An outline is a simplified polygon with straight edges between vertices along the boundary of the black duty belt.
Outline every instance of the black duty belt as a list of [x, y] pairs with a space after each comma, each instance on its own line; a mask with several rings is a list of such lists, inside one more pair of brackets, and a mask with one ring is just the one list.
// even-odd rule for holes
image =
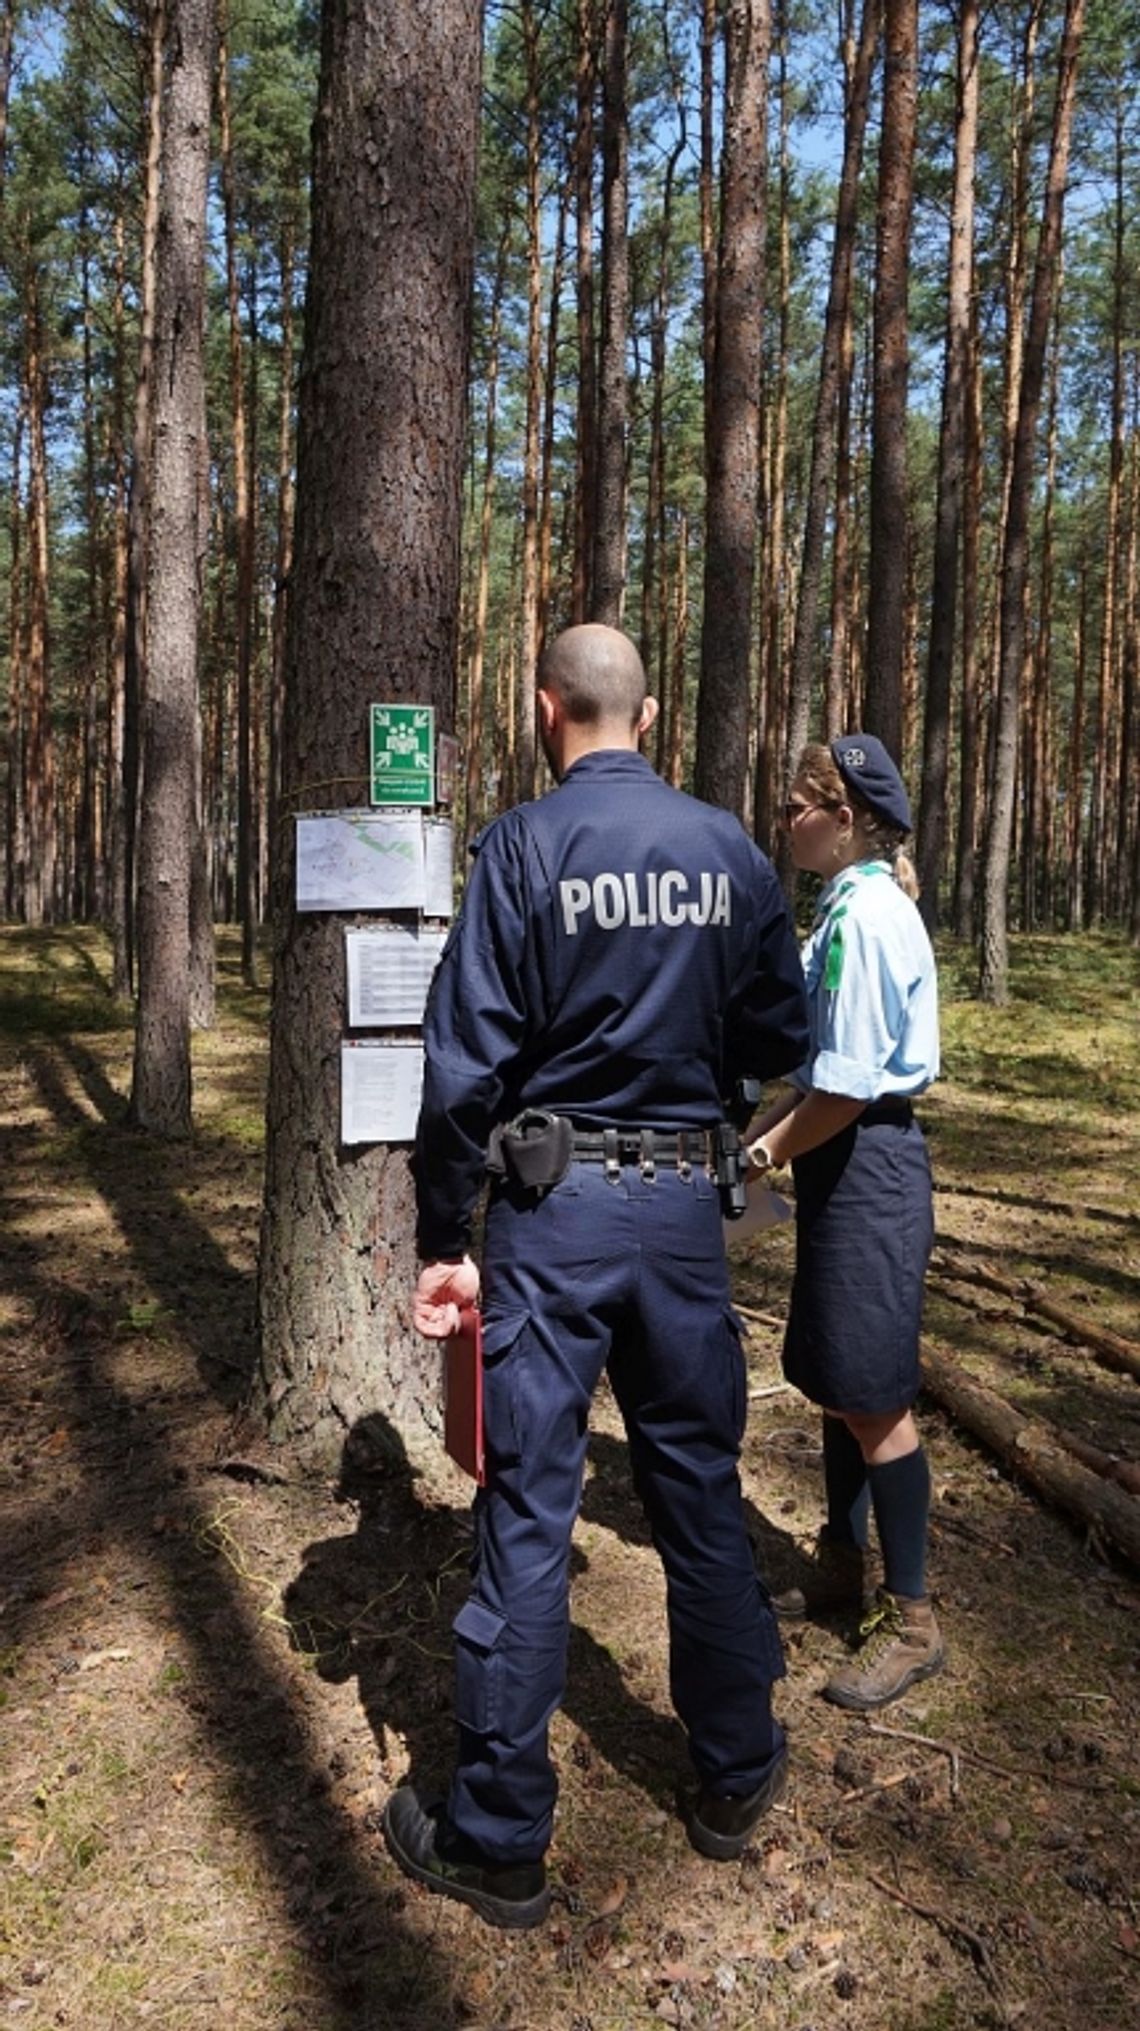
[[696, 1166], [712, 1167], [716, 1160], [715, 1133], [710, 1130], [693, 1129], [667, 1130], [612, 1128], [598, 1131], [573, 1130], [571, 1147], [574, 1160], [581, 1162], [599, 1162], [611, 1169], [632, 1163], [651, 1173], [656, 1166], [673, 1167], [684, 1173]]
[[880, 1125], [891, 1124], [906, 1127], [913, 1120], [913, 1107], [908, 1099], [885, 1097], [867, 1104], [858, 1118], [859, 1125]]
[[637, 1165], [643, 1179], [653, 1180], [659, 1167], [673, 1169], [684, 1180], [697, 1168], [706, 1169], [716, 1184], [726, 1216], [736, 1218], [747, 1204], [744, 1183], [747, 1161], [737, 1128], [726, 1120], [708, 1128], [655, 1129], [631, 1125], [582, 1130], [566, 1117], [532, 1107], [491, 1131], [486, 1167], [492, 1176], [541, 1196], [564, 1179], [573, 1162], [602, 1164], [607, 1180], [617, 1183], [624, 1165]]

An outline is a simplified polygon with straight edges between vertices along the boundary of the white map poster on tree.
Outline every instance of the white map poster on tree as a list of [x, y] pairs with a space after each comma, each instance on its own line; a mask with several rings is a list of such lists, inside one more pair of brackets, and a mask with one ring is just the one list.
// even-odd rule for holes
[[296, 906], [299, 911], [425, 910], [427, 895], [423, 824], [420, 812], [348, 811], [343, 812], [297, 816]]

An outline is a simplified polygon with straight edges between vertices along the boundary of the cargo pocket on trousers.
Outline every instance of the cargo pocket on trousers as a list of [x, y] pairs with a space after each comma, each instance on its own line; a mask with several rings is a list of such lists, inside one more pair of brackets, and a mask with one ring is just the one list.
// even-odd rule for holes
[[506, 1618], [475, 1597], [467, 1601], [456, 1616], [452, 1627], [456, 1642], [456, 1716], [460, 1726], [484, 1735], [496, 1732], [501, 1722], [505, 1666], [503, 1639], [507, 1625]]
[[733, 1427], [738, 1445], [743, 1441], [747, 1418], [747, 1383], [746, 1364], [743, 1348], [744, 1323], [730, 1305], [725, 1311], [724, 1318], [730, 1353], [730, 1383]]
[[519, 1343], [531, 1316], [526, 1310], [486, 1314], [483, 1324], [484, 1436], [489, 1460], [501, 1469], [518, 1462], [522, 1456], [524, 1441], [519, 1363], [521, 1357]]

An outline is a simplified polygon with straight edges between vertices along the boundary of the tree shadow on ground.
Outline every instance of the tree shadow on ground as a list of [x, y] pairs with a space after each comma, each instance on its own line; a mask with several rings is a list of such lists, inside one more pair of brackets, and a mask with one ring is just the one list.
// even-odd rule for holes
[[177, 1146], [159, 1142], [127, 1126], [125, 1101], [112, 1085], [97, 1058], [70, 1038], [60, 1047], [97, 1116], [95, 1121], [69, 1091], [56, 1053], [41, 1046], [28, 1049], [24, 1060], [39, 1099], [61, 1128], [80, 1131], [79, 1157], [90, 1183], [113, 1214], [133, 1266], [159, 1305], [174, 1317], [194, 1353], [202, 1382], [228, 1408], [236, 1408], [246, 1393], [253, 1366], [253, 1279], [233, 1264], [209, 1227], [189, 1210], [181, 1193], [185, 1164]]
[[[379, 1413], [355, 1424], [346, 1444], [338, 1494], [356, 1507], [356, 1532], [307, 1546], [301, 1569], [286, 1591], [285, 1613], [297, 1647], [313, 1657], [319, 1675], [336, 1684], [356, 1676], [362, 1705], [380, 1752], [382, 1772], [392, 1780], [403, 1744], [420, 1795], [436, 1798], [446, 1795], [455, 1748], [451, 1622], [469, 1593], [473, 1534], [469, 1514], [423, 1501], [398, 1433]], [[597, 1755], [656, 1804], [671, 1807], [686, 1757], [684, 1736], [678, 1722], [636, 1697], [614, 1656], [572, 1618], [563, 1711]], [[575, 1545], [571, 1571], [583, 1572], [587, 1560]]]
[[[144, 1569], [186, 1651], [202, 1757], [242, 1827], [256, 1840], [281, 1906], [321, 1995], [321, 2031], [359, 2031], [362, 2023], [441, 2026], [455, 2022], [454, 1977], [444, 1954], [399, 1921], [406, 1894], [376, 1861], [376, 1834], [336, 1802], [285, 1662], [238, 1573], [211, 1548], [212, 1497], [198, 1493], [179, 1442], [177, 1388], [127, 1387], [122, 1380], [125, 1342], [92, 1274], [92, 1292], [84, 1294], [49, 1271], [59, 1238], [40, 1229], [15, 1233], [16, 1203], [13, 1199], [0, 1217], [0, 1281], [33, 1316], [26, 1371], [44, 1376], [52, 1423], [76, 1437], [67, 1459], [82, 1477], [62, 1507], [57, 1493], [34, 1493], [44, 1469], [40, 1452], [8, 1457], [4, 1643], [42, 1647], [44, 1612], [71, 1564], [105, 1549], [118, 1569]], [[179, 1153], [120, 1129], [124, 1106], [95, 1059], [72, 1041], [65, 1051], [101, 1120], [95, 1124], [69, 1090], [54, 1052], [40, 1045], [24, 1054], [37, 1098], [61, 1130], [81, 1130], [83, 1170], [118, 1222], [134, 1269], [178, 1322], [205, 1382], [224, 1403], [240, 1394], [248, 1364], [219, 1353], [219, 1342], [248, 1353], [247, 1329], [250, 1283], [179, 1199]]]
[[361, 2022], [400, 2021], [401, 1993], [416, 1991], [417, 2023], [452, 2023], [452, 1975], [441, 1955], [398, 1922], [404, 1896], [373, 1871], [374, 1837], [329, 1796], [329, 1781], [268, 1630], [227, 1561], [210, 1554], [209, 1515], [188, 1480], [161, 1407], [124, 1392], [114, 1378], [122, 1348], [96, 1306], [22, 1262], [19, 1271], [19, 1288], [35, 1304], [44, 1359], [53, 1361], [61, 1409], [84, 1436], [82, 1493], [67, 1504], [66, 1528], [46, 1506], [8, 1548], [5, 1576], [11, 1622], [5, 1636], [39, 1643], [40, 1604], [50, 1598], [66, 1559], [105, 1547], [148, 1571], [188, 1655], [203, 1765], [213, 1769], [242, 1826], [255, 1837], [294, 1933], [301, 1935], [312, 1978], [324, 1992], [320, 2024], [329, 2031], [360, 2031]]

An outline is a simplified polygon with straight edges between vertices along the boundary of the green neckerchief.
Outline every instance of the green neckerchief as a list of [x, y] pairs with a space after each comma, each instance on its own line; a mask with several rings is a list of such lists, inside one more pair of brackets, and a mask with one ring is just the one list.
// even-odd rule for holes
[[817, 923], [827, 923], [829, 932], [823, 984], [825, 991], [834, 992], [840, 985], [845, 955], [842, 919], [847, 915], [848, 899], [855, 890], [860, 880], [875, 874], [892, 874], [888, 863], [876, 860], [863, 863], [855, 863], [845, 871], [826, 910], [820, 914]]

